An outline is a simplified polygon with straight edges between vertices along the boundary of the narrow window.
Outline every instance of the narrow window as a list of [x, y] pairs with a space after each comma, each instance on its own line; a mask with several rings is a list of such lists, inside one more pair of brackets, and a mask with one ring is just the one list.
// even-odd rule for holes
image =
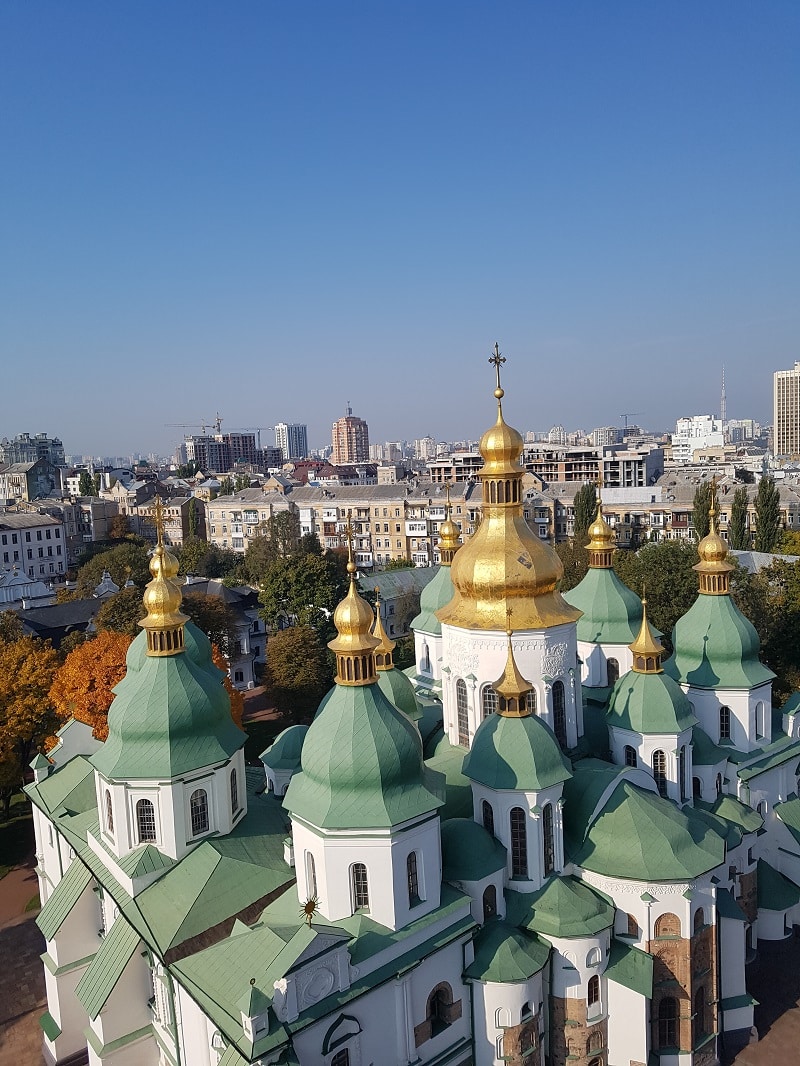
[[531, 689], [526, 695], [526, 710], [528, 714], [535, 715], [537, 714], [537, 698], [535, 689]]
[[679, 753], [679, 788], [681, 801], [686, 799], [686, 746], [681, 746]]
[[466, 747], [469, 746], [469, 728], [466, 684], [462, 679], [458, 679], [456, 686], [456, 698], [458, 741], [459, 744]]
[[680, 937], [681, 932], [680, 919], [673, 913], [665, 913], [656, 919], [654, 930], [654, 934], [656, 938], [669, 937]]
[[589, 1007], [598, 1005], [600, 1000], [600, 978], [596, 975], [591, 977], [588, 983], [587, 999], [587, 1003]]
[[520, 807], [514, 807], [510, 812], [510, 824], [512, 873], [512, 877], [528, 877], [526, 826], [525, 812]]
[[237, 776], [236, 768], [231, 769], [230, 782], [231, 804], [232, 813], [236, 813], [239, 809], [239, 802]]
[[553, 683], [552, 689], [554, 733], [561, 747], [566, 748], [567, 742], [565, 695], [563, 682], [558, 680]]
[[484, 828], [492, 835], [494, 835], [494, 815], [492, 806], [488, 801], [484, 800], [482, 803], [482, 817]]
[[407, 859], [407, 881], [408, 887], [409, 905], [412, 906], [420, 902], [417, 861], [417, 856], [415, 852], [411, 852]]
[[677, 1000], [672, 997], [666, 997], [659, 1003], [658, 1014], [658, 1043], [659, 1049], [663, 1049], [677, 1047], [677, 1023], [678, 1019], [677, 1008]]
[[608, 686], [613, 686], [619, 678], [619, 662], [614, 658], [609, 658], [607, 661], [607, 682]]
[[140, 799], [136, 805], [136, 811], [138, 835], [139, 842], [156, 841], [156, 829], [154, 805], [149, 799]]
[[196, 836], [209, 830], [209, 819], [207, 793], [202, 789], [198, 789], [190, 796], [190, 814], [192, 835]]
[[700, 908], [696, 912], [694, 918], [694, 931], [695, 935], [702, 931], [705, 925], [704, 909]]
[[351, 876], [353, 900], [354, 909], [369, 909], [369, 896], [367, 872], [366, 866], [361, 863], [355, 863], [351, 868]]
[[629, 913], [627, 916], [627, 935], [629, 936], [638, 938], [639, 934], [639, 928], [638, 923], [634, 915]]
[[698, 1043], [706, 1033], [706, 1011], [705, 988], [701, 987], [696, 992], [694, 1004], [694, 1019], [695, 1043]]
[[720, 739], [731, 739], [731, 712], [728, 706], [724, 705], [720, 707], [719, 716], [719, 733]]
[[483, 713], [483, 719], [487, 718], [497, 712], [498, 702], [497, 692], [490, 686], [486, 686], [483, 691], [482, 699]]
[[624, 762], [626, 766], [632, 767], [636, 767], [638, 762], [636, 749], [630, 745], [626, 745], [624, 749]]
[[652, 761], [653, 775], [660, 795], [666, 798], [667, 794], [666, 757], [664, 751], [658, 750], [653, 753]]
[[544, 871], [545, 877], [554, 872], [555, 862], [553, 816], [553, 805], [548, 803], [543, 809], [542, 814], [542, 828]]
[[437, 988], [429, 997], [428, 1004], [427, 1016], [431, 1024], [431, 1037], [435, 1036], [442, 1032], [451, 1022], [452, 993], [448, 984]]
[[314, 855], [310, 852], [306, 852], [306, 859], [307, 889], [309, 898], [316, 898], [317, 894], [317, 885]]
[[106, 827], [109, 834], [113, 835], [114, 830], [113, 811], [111, 794], [109, 790], [105, 790]]
[[337, 1051], [331, 1060], [330, 1066], [350, 1066], [351, 1061], [349, 1049], [345, 1048]]
[[485, 922], [494, 917], [497, 912], [497, 894], [495, 885], [488, 885], [483, 894], [483, 920]]

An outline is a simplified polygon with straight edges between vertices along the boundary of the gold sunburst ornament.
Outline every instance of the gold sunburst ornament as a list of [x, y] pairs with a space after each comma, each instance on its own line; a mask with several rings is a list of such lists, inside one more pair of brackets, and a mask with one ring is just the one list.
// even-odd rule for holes
[[313, 919], [319, 912], [320, 901], [318, 897], [314, 896], [310, 896], [300, 910], [300, 914], [311, 928]]

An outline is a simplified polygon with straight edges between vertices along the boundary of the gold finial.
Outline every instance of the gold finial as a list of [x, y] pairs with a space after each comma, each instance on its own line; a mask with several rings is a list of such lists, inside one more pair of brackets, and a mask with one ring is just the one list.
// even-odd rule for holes
[[157, 546], [163, 548], [164, 540], [164, 528], [163, 505], [160, 495], [157, 494], [154, 509], [154, 514], [157, 537]]
[[514, 656], [512, 639], [513, 633], [511, 626], [511, 609], [507, 607], [507, 640], [508, 644], [506, 665], [502, 675], [492, 686], [499, 696], [499, 704], [498, 713], [505, 717], [524, 717], [530, 715], [527, 699], [528, 693], [532, 690], [532, 686], [521, 674], [517, 667]]
[[181, 612], [182, 592], [177, 580], [179, 565], [174, 555], [165, 547], [163, 537], [163, 506], [158, 495], [154, 508], [157, 537], [157, 543], [153, 551], [150, 563], [151, 580], [146, 588], [142, 599], [147, 615], [138, 624], [147, 632], [148, 656], [171, 656], [184, 651], [184, 625], [190, 618]]
[[351, 516], [349, 514], [345, 530], [347, 539], [348, 555], [347, 571], [353, 581], [357, 568], [354, 562], [353, 555], [353, 529]]
[[449, 566], [452, 562], [454, 555], [460, 546], [459, 541], [460, 531], [457, 525], [452, 521], [451, 514], [450, 487], [449, 482], [445, 484], [446, 493], [445, 518], [439, 528], [439, 548], [440, 560], [443, 565]]
[[377, 585], [374, 590], [376, 596], [375, 619], [372, 629], [372, 634], [379, 642], [375, 650], [375, 658], [376, 666], [379, 671], [386, 671], [394, 669], [393, 656], [393, 651], [396, 646], [396, 642], [390, 639], [386, 633], [382, 621], [380, 610], [380, 589]]
[[629, 647], [633, 654], [633, 671], [639, 673], [662, 673], [661, 659], [664, 651], [663, 646], [655, 635], [647, 618], [647, 602], [643, 588], [642, 608], [643, 606], [642, 621], [639, 633], [635, 641]]
[[692, 568], [699, 574], [699, 590], [702, 595], [727, 595], [730, 590], [730, 575], [735, 567], [727, 561], [728, 551], [727, 545], [719, 533], [717, 525], [716, 486], [716, 477], [713, 477], [711, 483], [711, 499], [709, 509], [709, 533], [700, 540], [697, 550], [701, 561]]
[[494, 394], [497, 399], [499, 404], [504, 395], [504, 391], [501, 386], [500, 373], [500, 368], [507, 360], [500, 354], [499, 345], [496, 341], [494, 348], [494, 354], [489, 357], [489, 362], [495, 366], [496, 374], [496, 388]]
[[344, 598], [335, 609], [333, 619], [338, 634], [327, 646], [335, 653], [337, 661], [337, 674], [335, 680], [337, 684], [358, 686], [374, 683], [377, 679], [374, 652], [381, 642], [370, 633], [374, 620], [372, 608], [358, 593], [355, 577], [357, 569], [352, 556], [352, 523], [349, 517], [347, 527], [349, 588]]
[[601, 480], [599, 477], [596, 489], [597, 510], [595, 520], [589, 527], [587, 531], [590, 539], [586, 546], [589, 555], [588, 564], [590, 568], [611, 569], [616, 540], [614, 531], [604, 518], [602, 513]]

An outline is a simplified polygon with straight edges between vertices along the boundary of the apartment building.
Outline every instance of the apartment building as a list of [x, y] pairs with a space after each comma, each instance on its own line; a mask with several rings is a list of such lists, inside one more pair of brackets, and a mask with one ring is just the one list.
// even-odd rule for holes
[[792, 370], [782, 370], [774, 372], [773, 411], [773, 451], [775, 455], [795, 458], [800, 457], [800, 362], [796, 362]]
[[333, 465], [365, 462], [369, 460], [369, 440], [368, 425], [366, 421], [352, 414], [352, 409], [348, 404], [345, 415], [332, 424], [332, 450], [331, 461]]
[[205, 506], [206, 539], [221, 548], [244, 553], [251, 540], [263, 535], [263, 525], [276, 514], [290, 510], [296, 511], [296, 506], [285, 492], [273, 490], [266, 492], [258, 488], [250, 488], [208, 501]]
[[641, 487], [655, 483], [664, 471], [664, 449], [650, 444], [635, 445], [629, 443], [599, 447], [589, 446], [555, 446], [541, 442], [525, 445], [522, 463], [528, 471], [537, 475], [545, 484], [575, 482], [580, 483], [601, 481], [604, 487], [622, 488]]
[[44, 457], [34, 461], [0, 464], [0, 501], [32, 501], [49, 496], [61, 489], [61, 470]]
[[63, 580], [67, 569], [67, 547], [63, 522], [49, 515], [23, 512], [23, 513], [0, 513], [0, 563], [3, 569], [17, 569], [25, 572], [29, 578], [47, 581]]

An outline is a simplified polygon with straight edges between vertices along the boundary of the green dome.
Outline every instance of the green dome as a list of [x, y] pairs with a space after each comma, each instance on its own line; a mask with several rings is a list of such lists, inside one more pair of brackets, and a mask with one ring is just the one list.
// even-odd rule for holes
[[571, 776], [569, 765], [549, 727], [536, 714], [518, 718], [492, 714], [481, 722], [474, 736], [472, 746], [464, 761], [463, 772], [470, 779], [493, 789], [536, 791], [566, 780]]
[[378, 685], [386, 697], [410, 719], [415, 722], [422, 717], [422, 712], [417, 704], [413, 685], [408, 677], [400, 670], [393, 668], [391, 670], [378, 670]]
[[260, 756], [261, 761], [272, 770], [294, 770], [300, 768], [302, 748], [309, 726], [298, 724], [289, 727], [281, 732]]
[[526, 981], [544, 968], [550, 953], [550, 946], [540, 940], [501, 920], [485, 923], [476, 936], [474, 942], [475, 959], [464, 973], [468, 979], [493, 983], [510, 983]]
[[439, 565], [434, 576], [421, 592], [420, 599], [420, 611], [411, 623], [411, 627], [414, 631], [437, 635], [441, 633], [441, 624], [436, 616], [435, 612], [446, 605], [452, 600], [454, 593], [450, 566], [444, 565]]
[[615, 909], [612, 903], [589, 886], [570, 876], [559, 876], [551, 878], [543, 888], [535, 893], [509, 892], [506, 897], [508, 920], [527, 929], [548, 937], [560, 937], [571, 938], [592, 936], [613, 925]]
[[167, 779], [227, 760], [244, 744], [246, 736], [232, 721], [229, 698], [222, 684], [223, 674], [213, 663], [211, 645], [206, 635], [190, 622], [185, 625], [185, 652], [168, 656], [148, 656], [146, 633], [141, 633], [131, 644], [126, 657], [126, 676], [114, 687], [115, 696], [108, 714], [109, 735], [101, 749], [90, 758], [93, 766], [108, 779]]
[[749, 688], [769, 682], [776, 675], [761, 663], [759, 658], [760, 642], [755, 628], [739, 610], [729, 595], [707, 595], [701, 594], [683, 617], [679, 619], [673, 630], [672, 639], [674, 654], [664, 665], [664, 670], [677, 681], [702, 688]]
[[634, 785], [623, 778], [580, 843], [573, 840], [569, 846], [570, 857], [578, 866], [609, 876], [640, 881], [682, 881], [695, 878], [725, 861], [725, 840], [704, 817], [700, 817], [691, 807], [678, 808], [675, 804], [646, 789]]
[[424, 747], [426, 764], [433, 770], [444, 775], [446, 784], [446, 802], [440, 813], [441, 819], [467, 818], [471, 820], [473, 811], [472, 788], [470, 782], [463, 774], [463, 766], [465, 750], [459, 746], [451, 745], [447, 736], [442, 729], [437, 729], [428, 739]]
[[592, 643], [629, 644], [637, 637], [642, 621], [642, 604], [640, 598], [620, 580], [613, 569], [603, 568], [590, 568], [579, 584], [563, 594], [563, 599], [584, 613], [577, 623], [577, 636], [579, 640]]
[[443, 879], [450, 881], [478, 881], [506, 868], [507, 862], [506, 848], [481, 825], [469, 818], [450, 818], [441, 824], [441, 838]]
[[630, 671], [618, 679], [611, 694], [608, 711], [608, 725], [622, 729], [631, 730], [640, 734], [676, 734], [695, 725], [697, 721], [688, 699], [676, 681], [662, 673], [641, 673]]
[[415, 725], [390, 702], [376, 683], [356, 686], [336, 685], [324, 698], [303, 743], [300, 773], [293, 776], [283, 804], [293, 814], [316, 826], [336, 829], [386, 827], [437, 810], [444, 803], [444, 778], [424, 766], [421, 737]]

